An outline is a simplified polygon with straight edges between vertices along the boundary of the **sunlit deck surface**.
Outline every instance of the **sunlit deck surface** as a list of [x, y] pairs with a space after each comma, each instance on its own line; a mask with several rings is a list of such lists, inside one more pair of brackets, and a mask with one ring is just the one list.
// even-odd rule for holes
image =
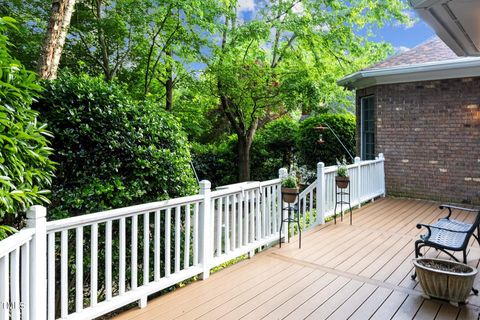
[[[276, 246], [214, 274], [207, 281], [199, 281], [161, 297], [151, 300], [146, 308], [127, 311], [117, 316], [117, 320], [140, 319], [441, 319], [477, 319], [479, 313], [480, 297], [471, 295], [468, 305], [454, 307], [444, 301], [423, 299], [421, 286], [410, 278], [413, 268], [414, 242], [422, 231], [415, 228], [417, 222], [431, 223], [446, 213], [438, 210], [439, 203], [417, 200], [387, 198], [376, 201], [354, 211], [353, 226], [349, 226], [347, 218], [335, 225], [331, 222], [303, 234], [302, 249], [298, 248], [298, 240], [295, 236], [289, 244], [282, 245], [281, 249]], [[472, 240], [468, 255], [469, 264], [478, 268], [480, 253], [478, 244]], [[453, 216], [457, 219], [470, 221], [471, 214], [456, 211]], [[434, 250], [427, 250], [426, 257], [447, 257]], [[480, 281], [477, 275], [476, 287], [480, 289]]]

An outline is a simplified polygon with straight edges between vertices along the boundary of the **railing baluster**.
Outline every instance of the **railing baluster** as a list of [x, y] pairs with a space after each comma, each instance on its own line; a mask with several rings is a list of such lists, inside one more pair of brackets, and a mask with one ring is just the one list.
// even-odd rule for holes
[[256, 202], [255, 194], [255, 190], [252, 190], [248, 193], [250, 193], [250, 226], [249, 230], [250, 232], [249, 237], [249, 241], [250, 243], [254, 242], [255, 238], [255, 200]]
[[256, 227], [255, 228], [256, 230], [255, 235], [256, 239], [254, 240], [260, 240], [262, 236], [262, 231], [261, 233], [262, 227], [262, 219], [261, 215], [262, 213], [261, 206], [262, 200], [261, 202], [262, 191], [261, 187], [255, 190], [254, 189], [255, 196], [256, 194], [255, 200], [256, 198], [255, 207], [255, 223]]
[[243, 215], [243, 209], [244, 195], [242, 191], [239, 195], [238, 208], [237, 212], [238, 230], [238, 248], [242, 247], [243, 245], [243, 220], [244, 222]]
[[[306, 195], [302, 200], [302, 209], [301, 213], [302, 213], [303, 224], [302, 229], [305, 230], [306, 228], [306, 220], [307, 212], [306, 199]], [[299, 207], [300, 205], [300, 200], [298, 203]]]
[[231, 205], [232, 209], [231, 238], [230, 244], [231, 246], [231, 250], [232, 250], [236, 249], [238, 244], [237, 243], [237, 203], [236, 198], [237, 200], [237, 195], [233, 194], [235, 195], [232, 195], [232, 201]]
[[75, 257], [76, 265], [76, 269], [75, 271], [76, 277], [75, 300], [76, 312], [80, 312], [83, 308], [83, 227], [76, 227], [76, 253]]
[[156, 210], [154, 214], [155, 214], [154, 229], [154, 281], [159, 281], [161, 276], [160, 267], [161, 269], [160, 262], [161, 258], [160, 245], [160, 233], [161, 227], [160, 222], [161, 218], [161, 214], [160, 210]]
[[[8, 254], [1, 258], [0, 259], [0, 302], [5, 303], [9, 303], [9, 254]], [[0, 319], [4, 319], [7, 320], [9, 317], [9, 309], [2, 307], [0, 310]]]
[[149, 276], [150, 278], [149, 265], [150, 259], [149, 255], [150, 251], [150, 244], [149, 240], [150, 234], [149, 230], [150, 226], [149, 218], [150, 214], [149, 212], [146, 212], [143, 217], [143, 284], [145, 285], [149, 283], [150, 281]]
[[200, 205], [197, 201], [194, 206], [194, 215], [193, 240], [194, 238], [193, 247], [193, 264], [194, 266], [198, 265], [199, 261], [198, 262], [199, 256], [199, 240], [200, 242], [199, 235], [199, 229], [198, 231], [199, 225], [199, 207]]
[[180, 271], [180, 244], [181, 240], [180, 233], [181, 212], [181, 208], [182, 207], [178, 206], [175, 209], [175, 257], [174, 272], [177, 273]]
[[249, 229], [250, 223], [249, 225], [250, 215], [250, 211], [249, 213], [250, 207], [249, 205], [250, 201], [250, 196], [248, 191], [245, 191], [245, 196], [243, 212], [244, 222], [244, 232], [243, 236], [244, 240], [244, 244], [247, 245], [249, 242]]
[[61, 317], [66, 318], [68, 314], [68, 285], [69, 287], [68, 280], [68, 230], [63, 230], [61, 233]]
[[216, 212], [217, 210], [216, 219], [216, 229], [215, 227], [216, 233], [216, 256], [220, 256], [222, 252], [222, 242], [221, 244], [222, 238], [222, 218], [223, 210], [222, 205], [223, 207], [223, 201], [222, 203], [223, 198], [219, 198], [218, 200], [217, 198], [217, 207]]
[[309, 194], [309, 215], [310, 219], [309, 224], [310, 227], [314, 225], [315, 224], [314, 217], [313, 209], [314, 197], [313, 198], [314, 193], [314, 189], [312, 189]]
[[280, 214], [282, 209], [283, 203], [280, 202], [282, 201], [281, 194], [279, 198], [277, 187], [278, 186], [274, 186], [272, 192], [272, 205], [273, 205], [271, 213], [271, 217], [273, 224], [273, 232], [277, 232], [279, 230], [279, 226], [278, 222], [280, 218], [279, 215]]
[[10, 269], [11, 275], [10, 282], [11, 298], [10, 300], [13, 304], [13, 309], [11, 314], [11, 318], [17, 320], [21, 318], [20, 315], [20, 273], [19, 275], [20, 270], [19, 266], [20, 260], [20, 246], [11, 252]]
[[[21, 319], [30, 319], [30, 296], [30, 275], [33, 265], [30, 260], [30, 241], [29, 241], [22, 245], [21, 254], [22, 263], [21, 266], [21, 300], [23, 303], [23, 308], [21, 311]], [[47, 319], [54, 319], [55, 313], [55, 307], [51, 312], [49, 309], [49, 315]], [[53, 285], [52, 289], [54, 295], [55, 286]], [[53, 276], [53, 282], [56, 280]], [[55, 251], [53, 246], [53, 248], [53, 254]], [[53, 316], [50, 318], [50, 313]], [[53, 264], [53, 269], [55, 266]], [[52, 303], [53, 306], [55, 305]]]
[[98, 295], [98, 224], [94, 223], [91, 227], [91, 262], [90, 275], [91, 273], [90, 280], [90, 306], [94, 307], [97, 305]]
[[225, 219], [224, 226], [225, 224], [224, 233], [224, 241], [225, 253], [228, 253], [230, 250], [230, 201], [230, 197], [228, 194], [225, 198], [225, 208], [224, 213]]
[[138, 217], [139, 216], [136, 215], [132, 216], [131, 237], [131, 241], [132, 245], [131, 250], [131, 284], [132, 290], [136, 289], [138, 285], [138, 229]]
[[119, 294], [122, 295], [125, 293], [126, 269], [126, 217], [121, 217], [119, 224], [119, 256]]
[[105, 281], [106, 301], [110, 300], [112, 297], [112, 221], [108, 220], [106, 223], [105, 238]]
[[[55, 276], [56, 272], [55, 271], [56, 267], [55, 262], [55, 233], [53, 232], [48, 235], [48, 247], [47, 251], [48, 259], [48, 279], [47, 285], [48, 299], [48, 303], [47, 307], [48, 311], [48, 319], [55, 319], [55, 291], [56, 287], [55, 280]], [[22, 254], [22, 260], [26, 257]], [[23, 271], [21, 275], [24, 275]]]
[[192, 205], [188, 204], [185, 207], [185, 223], [184, 244], [184, 269], [185, 269], [189, 268], [190, 264], [190, 240], [191, 224], [190, 220], [191, 216], [191, 206]]
[[171, 208], [167, 208], [166, 210], [165, 227], [165, 263], [164, 261], [165, 269], [165, 277], [169, 277], [171, 273], [170, 249], [171, 251]]
[[272, 186], [268, 186], [266, 189], [266, 214], [266, 236], [270, 236], [272, 233], [272, 224], [271, 226], [272, 219], [271, 221], [272, 197], [271, 195], [272, 191]]

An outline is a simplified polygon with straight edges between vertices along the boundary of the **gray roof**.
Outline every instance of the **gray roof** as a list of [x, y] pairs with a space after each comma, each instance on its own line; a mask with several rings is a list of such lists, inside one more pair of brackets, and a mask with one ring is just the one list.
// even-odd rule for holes
[[436, 62], [457, 59], [458, 57], [441, 39], [436, 36], [411, 49], [397, 55], [391, 57], [372, 66], [365, 69], [364, 70], [380, 69], [398, 66], [404, 66], [422, 63]]

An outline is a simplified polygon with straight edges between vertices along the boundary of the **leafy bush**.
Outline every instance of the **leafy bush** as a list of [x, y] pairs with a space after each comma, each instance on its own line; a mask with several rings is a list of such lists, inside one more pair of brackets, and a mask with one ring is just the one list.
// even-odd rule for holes
[[[334, 131], [352, 155], [355, 156], [355, 129], [356, 125], [355, 118], [352, 114], [346, 113], [344, 114], [323, 114], [316, 116], [309, 117], [300, 123], [297, 145], [300, 165], [305, 165], [311, 170], [315, 170], [317, 162], [322, 161], [327, 166], [336, 164], [336, 159], [345, 156], [349, 159], [349, 156], [335, 137], [331, 130], [327, 129], [322, 132], [314, 128], [327, 123]], [[323, 144], [318, 143], [321, 134]]]
[[43, 98], [36, 104], [54, 135], [53, 145], [56, 152], [54, 159], [59, 164], [57, 174], [53, 182], [52, 207], [49, 215], [55, 219], [76, 215], [191, 194], [195, 191], [195, 182], [190, 165], [190, 156], [187, 140], [179, 125], [172, 116], [149, 104], [138, 104], [133, 102], [124, 94], [125, 90], [117, 85], [105, 82], [101, 79], [85, 76], [75, 77], [68, 74], [53, 82], [46, 83], [46, 91]]
[[278, 170], [283, 167], [289, 168], [294, 161], [294, 156], [296, 144], [296, 139], [299, 125], [297, 121], [288, 116], [286, 116], [268, 123], [263, 129], [259, 130], [254, 139], [251, 151], [251, 172], [252, 180], [266, 180], [278, 177]]
[[41, 87], [37, 84], [35, 74], [27, 70], [9, 54], [8, 39], [4, 34], [9, 26], [13, 27], [14, 19], [5, 17], [0, 19], [0, 141], [1, 145], [0, 156], [0, 218], [7, 214], [16, 214], [25, 211], [29, 206], [49, 201], [45, 196], [49, 191], [43, 189], [50, 185], [55, 163], [48, 159], [52, 152], [46, 137], [50, 135], [46, 130], [46, 126], [37, 121], [37, 112], [31, 109], [32, 102], [39, 94]]
[[235, 183], [238, 181], [237, 170], [236, 171], [237, 164], [236, 155], [237, 141], [236, 136], [231, 136], [225, 141], [212, 144], [192, 144], [192, 153], [193, 163], [198, 176], [199, 180], [209, 180], [212, 184], [212, 188], [224, 185]]

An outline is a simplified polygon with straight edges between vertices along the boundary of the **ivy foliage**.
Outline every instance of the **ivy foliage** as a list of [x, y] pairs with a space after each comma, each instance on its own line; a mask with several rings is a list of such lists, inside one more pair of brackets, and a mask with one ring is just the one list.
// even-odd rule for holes
[[118, 85], [84, 75], [78, 77], [67, 74], [57, 80], [45, 84], [46, 91], [42, 99], [35, 106], [42, 114], [55, 136], [53, 143], [56, 153], [54, 159], [59, 165], [54, 181], [50, 216], [55, 219], [82, 214], [187, 195], [195, 192], [196, 185], [190, 165], [191, 159], [187, 139], [179, 124], [173, 116], [150, 104], [133, 102], [125, 93], [125, 89]]
[[8, 29], [15, 29], [14, 20], [4, 16], [0, 21], [0, 142], [1, 146], [0, 153], [0, 218], [7, 214], [17, 214], [25, 211], [30, 205], [48, 203], [47, 194], [54, 168], [54, 164], [49, 158], [52, 152], [47, 138], [51, 135], [46, 129], [46, 125], [37, 121], [38, 113], [30, 108], [32, 103], [39, 94], [42, 88], [37, 83], [35, 74], [27, 70], [14, 58], [10, 55], [8, 39], [5, 35]]
[[[324, 162], [326, 166], [332, 165], [336, 165], [336, 159], [341, 159], [343, 155], [348, 160], [349, 156], [335, 137], [331, 130], [327, 129], [321, 132], [315, 128], [320, 126], [325, 123], [331, 128], [353, 156], [355, 156], [355, 132], [356, 124], [354, 115], [349, 113], [339, 114], [334, 114], [327, 113], [309, 117], [300, 123], [297, 146], [298, 150], [299, 164], [306, 165], [308, 169], [315, 170], [316, 164], [320, 161]], [[319, 143], [320, 138], [325, 143]]]

